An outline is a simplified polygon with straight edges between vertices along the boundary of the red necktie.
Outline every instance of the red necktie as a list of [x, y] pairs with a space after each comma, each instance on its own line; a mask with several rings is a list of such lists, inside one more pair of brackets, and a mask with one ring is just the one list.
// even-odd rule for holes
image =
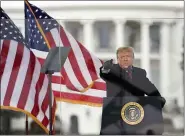
[[131, 68], [130, 68], [126, 70], [126, 72], [130, 80], [132, 80], [132, 72]]

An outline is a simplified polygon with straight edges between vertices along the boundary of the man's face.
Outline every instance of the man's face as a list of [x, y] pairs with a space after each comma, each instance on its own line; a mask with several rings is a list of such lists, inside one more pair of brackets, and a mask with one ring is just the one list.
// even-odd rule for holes
[[133, 53], [132, 52], [122, 51], [120, 52], [119, 52], [117, 56], [118, 58], [117, 57], [118, 61], [118, 64], [123, 68], [128, 68], [129, 65], [130, 67], [133, 63]]

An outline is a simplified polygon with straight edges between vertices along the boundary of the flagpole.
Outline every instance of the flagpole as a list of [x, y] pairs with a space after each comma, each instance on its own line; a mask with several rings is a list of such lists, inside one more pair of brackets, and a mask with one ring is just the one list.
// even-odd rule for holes
[[26, 115], [25, 127], [26, 131], [25, 129], [26, 132], [26, 135], [28, 135], [28, 115], [26, 113]]
[[[46, 74], [48, 74], [49, 82], [49, 135], [52, 135], [52, 89], [51, 82], [52, 74], [55, 72], [51, 71], [47, 71], [49, 72]], [[39, 23], [32, 10], [29, 4], [28, 0], [24, 0], [28, 7], [32, 13], [34, 17], [39, 30], [40, 30], [41, 33], [48, 47], [49, 50], [51, 48], [47, 39]]]
[[49, 124], [49, 135], [52, 135], [52, 89], [51, 80], [53, 72], [49, 71], [51, 72], [48, 72], [49, 86], [49, 110], [50, 108], [49, 113], [49, 121], [50, 119]]
[[[28, 115], [26, 114], [25, 127], [26, 135], [28, 135]], [[25, 25], [26, 23], [26, 19], [24, 19]], [[26, 30], [25, 32], [25, 37], [26, 35]], [[25, 10], [25, 5], [24, 8]]]

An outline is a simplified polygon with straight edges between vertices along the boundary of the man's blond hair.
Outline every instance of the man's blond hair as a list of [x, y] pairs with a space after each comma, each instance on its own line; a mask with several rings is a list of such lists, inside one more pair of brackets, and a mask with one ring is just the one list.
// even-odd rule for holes
[[117, 57], [118, 57], [118, 53], [121, 52], [129, 52], [133, 54], [133, 59], [134, 57], [134, 49], [131, 47], [119, 47], [116, 52]]

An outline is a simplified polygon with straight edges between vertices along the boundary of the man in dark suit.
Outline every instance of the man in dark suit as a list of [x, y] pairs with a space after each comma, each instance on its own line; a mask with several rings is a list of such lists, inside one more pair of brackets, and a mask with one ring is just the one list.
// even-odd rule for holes
[[[111, 116], [113, 117], [111, 118], [115, 118], [115, 121], [117, 120], [114, 111], [120, 108], [118, 105], [121, 105], [123, 102], [123, 97], [128, 96], [138, 97], [147, 95], [148, 96], [154, 96], [158, 97], [162, 107], [164, 106], [165, 102], [165, 100], [161, 95], [158, 90], [155, 86], [147, 77], [146, 71], [143, 69], [133, 66], [134, 57], [134, 53], [132, 48], [130, 47], [120, 47], [117, 51], [116, 56], [117, 54], [117, 58], [118, 64], [113, 64], [113, 60], [106, 61], [100, 69], [100, 77], [106, 82], [107, 90], [107, 96], [103, 101], [103, 107], [106, 107], [106, 111], [104, 110], [103, 109], [102, 116], [102, 121], [105, 120], [103, 116], [108, 116], [108, 112], [110, 117]], [[110, 121], [114, 122], [113, 121], [114, 119], [110, 119], [103, 122], [102, 123], [101, 130], [100, 134], [109, 134], [111, 128], [112, 129], [114, 130], [111, 130], [116, 132], [111, 132], [111, 134], [123, 134], [125, 133], [120, 131], [122, 126], [121, 121], [117, 122], [117, 126], [107, 127], [108, 131], [102, 128], [106, 125], [111, 123]]]

